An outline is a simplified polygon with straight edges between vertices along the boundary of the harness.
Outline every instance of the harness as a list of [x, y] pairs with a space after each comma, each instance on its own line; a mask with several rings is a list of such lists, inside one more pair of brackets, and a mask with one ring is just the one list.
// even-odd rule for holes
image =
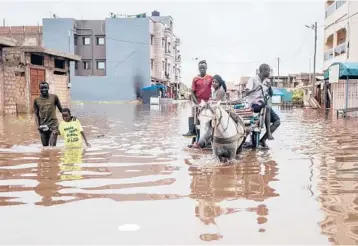
[[[230, 144], [234, 142], [239, 140], [240, 138], [245, 136], [245, 134], [239, 132], [238, 126], [236, 123], [235, 125], [237, 132], [237, 134], [229, 138], [225, 138], [215, 137], [214, 134], [216, 128], [220, 125], [223, 118], [222, 110], [223, 109], [219, 107], [220, 116], [217, 119], [216, 114], [216, 112], [208, 105], [205, 107], [210, 110], [214, 115], [214, 117], [211, 124], [213, 129], [212, 130], [213, 143], [220, 145], [220, 144], [224, 145], [225, 144]], [[229, 122], [231, 118], [233, 120], [229, 112], [228, 114], [228, 118], [226, 127], [223, 132], [226, 132], [229, 126]], [[199, 111], [198, 114], [199, 115], [200, 113], [203, 109]], [[242, 121], [239, 122], [242, 124]], [[214, 109], [217, 110], [217, 109], [218, 108]]]

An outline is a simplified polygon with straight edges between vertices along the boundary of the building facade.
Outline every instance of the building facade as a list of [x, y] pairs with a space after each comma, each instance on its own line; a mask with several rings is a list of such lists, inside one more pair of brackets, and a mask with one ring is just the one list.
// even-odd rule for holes
[[168, 87], [168, 96], [180, 93], [181, 72], [180, 39], [174, 35], [173, 20], [170, 16], [160, 16], [160, 12], [154, 11], [150, 17], [130, 18], [118, 18], [114, 17], [103, 20], [81, 20], [58, 18], [43, 18], [43, 43], [44, 47], [71, 53], [81, 56], [82, 60], [74, 64], [72, 68], [72, 87], [71, 91], [73, 99], [86, 101], [99, 100], [128, 100], [135, 99], [134, 84], [139, 82], [142, 86], [148, 86], [153, 83], [162, 83]]
[[74, 55], [47, 49], [37, 46], [16, 46], [16, 41], [10, 42], [2, 37], [0, 37], [0, 114], [31, 113], [34, 99], [40, 95], [39, 86], [40, 82], [44, 81], [48, 81], [50, 86], [50, 93], [56, 93], [64, 107], [69, 107], [71, 102], [70, 91], [71, 84], [69, 72], [69, 65], [70, 61], [79, 61], [81, 57]]
[[324, 69], [326, 70], [331, 64], [335, 62], [354, 61], [358, 61], [358, 37], [355, 32], [358, 31], [358, 15], [354, 14], [358, 12], [358, 1], [340, 0], [335, 1], [326, 1], [325, 5], [324, 50]]

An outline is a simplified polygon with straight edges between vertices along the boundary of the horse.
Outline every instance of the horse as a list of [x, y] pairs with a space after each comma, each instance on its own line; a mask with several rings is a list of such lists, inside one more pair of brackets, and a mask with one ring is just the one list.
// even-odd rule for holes
[[212, 139], [212, 146], [214, 154], [218, 157], [221, 162], [232, 161], [240, 151], [243, 144], [246, 138], [244, 122], [240, 119], [239, 119], [237, 124], [228, 113], [221, 107], [219, 101], [216, 105], [214, 104], [202, 102], [199, 108], [198, 117], [200, 124], [200, 135], [198, 143], [201, 146], [206, 144], [211, 137]]

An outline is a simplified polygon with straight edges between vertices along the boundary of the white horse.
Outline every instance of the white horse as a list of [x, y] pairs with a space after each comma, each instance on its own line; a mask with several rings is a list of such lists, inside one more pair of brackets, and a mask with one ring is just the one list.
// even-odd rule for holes
[[227, 112], [221, 107], [219, 101], [216, 105], [214, 104], [207, 103], [201, 102], [199, 109], [198, 118], [200, 122], [200, 136], [198, 144], [201, 145], [206, 144], [212, 135], [212, 146], [214, 154], [218, 157], [221, 162], [228, 160], [234, 160], [239, 151], [241, 146], [246, 138], [244, 122], [239, 118], [238, 125]]

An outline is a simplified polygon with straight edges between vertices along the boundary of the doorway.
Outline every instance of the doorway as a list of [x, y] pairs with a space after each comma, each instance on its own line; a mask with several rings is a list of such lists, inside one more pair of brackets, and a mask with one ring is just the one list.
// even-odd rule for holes
[[45, 81], [45, 70], [42, 69], [30, 68], [30, 99], [31, 111], [33, 111], [33, 103], [36, 97], [40, 96], [40, 92], [39, 85], [42, 81]]

